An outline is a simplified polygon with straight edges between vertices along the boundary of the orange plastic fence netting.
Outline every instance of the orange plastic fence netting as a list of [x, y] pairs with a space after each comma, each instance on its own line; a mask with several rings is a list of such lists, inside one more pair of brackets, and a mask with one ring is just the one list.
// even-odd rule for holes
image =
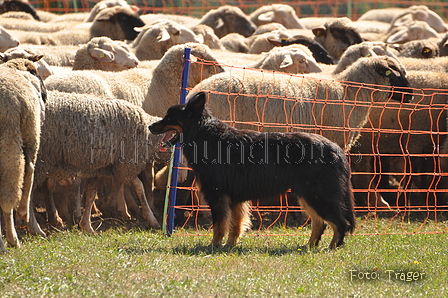
[[[365, 219], [381, 217], [390, 223], [408, 220], [441, 222], [447, 220], [444, 214], [448, 209], [448, 148], [446, 111], [448, 103], [448, 90], [430, 89], [408, 89], [406, 93], [395, 92], [403, 99], [405, 94], [414, 96], [409, 103], [392, 99], [390, 87], [371, 84], [359, 84], [314, 78], [318, 74], [295, 75], [223, 65], [229, 73], [238, 76], [240, 80], [219, 81], [214, 77], [203, 81], [194, 90], [206, 90], [210, 95], [209, 106], [213, 114], [231, 125], [261, 131], [302, 131], [321, 134], [338, 143], [345, 148], [351, 164], [357, 215]], [[252, 202], [252, 212], [255, 229], [269, 228], [277, 224], [300, 227], [308, 222], [297, 202], [288, 200], [288, 193], [270, 202]], [[210, 222], [208, 205], [204, 204], [193, 179], [178, 185], [177, 225], [185, 227], [197, 227]], [[283, 87], [282, 82], [288, 82], [289, 89], [284, 92], [278, 92]], [[408, 72], [408, 80], [414, 80], [412, 72]], [[204, 60], [196, 63], [210, 63]], [[188, 168], [180, 167], [182, 171]]]
[[[336, 17], [347, 16], [352, 19], [355, 20], [367, 10], [376, 8], [397, 7], [407, 7], [413, 5], [426, 5], [443, 17], [446, 18], [448, 10], [448, 3], [441, 1], [427, 1], [423, 2], [419, 1], [402, 0], [388, 1], [384, 0], [358, 1], [313, 1], [309, 0], [301, 1], [278, 1], [257, 0], [247, 1], [242, 0], [224, 1], [161, 0], [129, 0], [126, 2], [139, 6], [142, 14], [153, 13], [166, 13], [188, 15], [196, 17], [200, 17], [211, 9], [224, 5], [232, 5], [240, 7], [244, 12], [249, 13], [263, 5], [278, 3], [288, 4], [294, 7], [299, 17], [316, 17], [329, 16]], [[31, 4], [38, 8], [46, 11], [58, 13], [85, 12], [89, 11], [98, 1], [80, 0], [76, 1], [62, 0], [30, 0]]]

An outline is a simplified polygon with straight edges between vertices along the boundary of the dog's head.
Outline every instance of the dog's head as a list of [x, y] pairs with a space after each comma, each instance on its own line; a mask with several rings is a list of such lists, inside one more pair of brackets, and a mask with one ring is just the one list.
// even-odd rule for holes
[[206, 110], [205, 108], [206, 96], [204, 92], [199, 92], [193, 96], [188, 103], [184, 104], [175, 105], [169, 108], [163, 119], [148, 126], [152, 134], [160, 134], [165, 133], [160, 148], [161, 151], [166, 151], [166, 149], [173, 146], [180, 141], [180, 135], [190, 130], [192, 124], [199, 123]]

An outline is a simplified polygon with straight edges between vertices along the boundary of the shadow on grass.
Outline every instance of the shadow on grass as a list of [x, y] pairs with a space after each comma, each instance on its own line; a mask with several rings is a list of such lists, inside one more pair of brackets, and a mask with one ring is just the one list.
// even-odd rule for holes
[[161, 248], [152, 248], [144, 249], [136, 247], [123, 247], [119, 248], [119, 252], [131, 255], [142, 255], [156, 252], [165, 253], [171, 253], [174, 255], [199, 256], [214, 255], [236, 255], [259, 254], [265, 254], [271, 256], [296, 255], [311, 253], [318, 253], [328, 251], [326, 248], [316, 249], [310, 250], [307, 246], [291, 247], [248, 247], [243, 245], [229, 246], [215, 247], [211, 245], [205, 245], [201, 243], [195, 243], [197, 244], [185, 245], [178, 245], [173, 247]]

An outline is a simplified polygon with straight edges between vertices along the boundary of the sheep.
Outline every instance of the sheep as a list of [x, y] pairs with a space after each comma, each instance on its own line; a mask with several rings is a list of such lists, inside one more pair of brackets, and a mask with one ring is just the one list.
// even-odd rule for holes
[[0, 53], [0, 63], [8, 61], [12, 59], [21, 58], [27, 59], [35, 63], [40, 79], [44, 80], [48, 77], [53, 74], [53, 72], [50, 67], [46, 62], [46, 61], [42, 59], [43, 55], [39, 55], [31, 50], [25, 47], [26, 48], [20, 47], [22, 48], [12, 48], [8, 50], [3, 54]]
[[0, 14], [11, 11], [22, 11], [27, 13], [31, 15], [35, 20], [40, 21], [40, 18], [36, 12], [35, 8], [27, 1], [25, 0], [2, 0], [0, 3]]
[[196, 18], [197, 17], [183, 15], [169, 14], [155, 14], [151, 13], [149, 14], [145, 14], [141, 15], [142, 20], [147, 24], [150, 24], [161, 19], [168, 19], [187, 27], [190, 28], [199, 24], [200, 19]]
[[250, 14], [249, 18], [256, 26], [260, 26], [265, 24], [274, 22], [279, 23], [283, 25], [289, 29], [305, 29], [301, 24], [299, 19], [293, 7], [289, 5], [283, 4], [273, 4], [271, 5], [265, 5], [260, 7]]
[[73, 45], [59, 45], [55, 46], [49, 45], [35, 45], [27, 44], [25, 47], [39, 55], [45, 55], [45, 60], [48, 64], [52, 66], [68, 67], [72, 68], [76, 53], [80, 47]]
[[[14, 59], [0, 66], [0, 89], [2, 106], [0, 130], [0, 149], [1, 153], [0, 164], [0, 205], [6, 226], [6, 240], [11, 247], [19, 247], [20, 243], [14, 226], [13, 211], [18, 205], [16, 216], [28, 221], [30, 201], [30, 194], [33, 184], [34, 171], [40, 138], [41, 115], [43, 114], [45, 95], [45, 90], [41, 81], [37, 76], [37, 69], [31, 61], [24, 59]], [[6, 252], [6, 247], [0, 235], [0, 252]]]
[[275, 46], [287, 46], [293, 44], [301, 44], [307, 46], [310, 51], [311, 51], [313, 56], [316, 61], [322, 63], [331, 65], [334, 64], [332, 57], [329, 54], [319, 43], [310, 38], [306, 36], [300, 35], [295, 35], [291, 37], [284, 39], [276, 39], [268, 38], [268, 41]]
[[427, 6], [423, 5], [414, 5], [405, 10], [400, 14], [397, 15], [391, 22], [391, 28], [403, 25], [411, 21], [421, 21], [426, 23], [438, 33], [443, 33], [448, 31], [448, 27], [440, 16], [435, 12], [430, 10]]
[[[149, 100], [147, 94], [150, 91], [150, 97], [156, 101], [164, 99], [168, 96], [172, 96], [179, 98], [179, 89], [175, 89], [180, 85], [180, 81], [183, 64], [183, 52], [185, 47], [190, 47], [192, 55], [198, 59], [216, 62], [216, 59], [210, 49], [205, 45], [194, 43], [188, 43], [184, 45], [178, 45], [171, 47], [153, 70], [138, 68], [131, 69], [115, 73], [100, 71], [75, 71], [67, 73], [56, 74], [48, 78], [45, 82], [48, 90], [57, 90], [65, 92], [71, 92], [92, 94], [106, 98], [116, 98], [125, 100], [142, 107], [143, 102]], [[220, 65], [206, 65], [193, 63], [190, 72], [189, 83], [191, 87], [200, 82], [201, 79], [206, 78], [218, 72], [224, 71]]]
[[85, 70], [92, 69], [108, 71], [119, 71], [133, 68], [138, 66], [139, 61], [127, 44], [121, 41], [114, 41], [107, 37], [94, 37], [86, 44], [78, 49], [74, 58], [73, 66], [73, 70]]
[[189, 42], [200, 42], [195, 33], [186, 27], [170, 20], [165, 20], [161, 19], [152, 24], [150, 24], [136, 30], [141, 32], [139, 34], [132, 44], [132, 46], [135, 50], [135, 53], [138, 59], [143, 60], [151, 60], [160, 59], [171, 46], [178, 44], [183, 44]]
[[324, 25], [312, 29], [313, 34], [315, 35], [314, 40], [322, 45], [328, 52], [333, 59], [339, 59], [347, 47], [354, 44], [361, 43], [363, 40], [352, 23], [350, 19], [345, 17], [328, 20]]
[[11, 34], [12, 34], [18, 39], [21, 44], [46, 45], [56, 45], [56, 42], [50, 33], [30, 32], [31, 31], [10, 30]]
[[412, 58], [404, 57], [399, 57], [400, 62], [402, 63], [407, 70], [425, 70], [439, 72], [448, 72], [448, 57], [444, 56], [445, 57], [438, 57], [427, 59]]
[[90, 27], [91, 38], [95, 37], [106, 36], [114, 40], [133, 40], [137, 37], [138, 33], [135, 29], [137, 27], [143, 27], [145, 24], [138, 14], [132, 6], [114, 6], [105, 8], [98, 13]]
[[387, 23], [393, 26], [399, 26], [410, 21], [415, 20], [424, 21], [439, 33], [447, 32], [447, 26], [441, 18], [435, 12], [430, 10], [427, 6], [423, 5], [414, 5], [407, 8], [392, 8], [376, 9], [372, 9], [363, 14], [357, 21], [378, 21]]
[[274, 23], [270, 23], [259, 26], [257, 28], [253, 34], [253, 36], [259, 35], [276, 30], [280, 30], [285, 31], [288, 29], [285, 26], [279, 23], [273, 22]]
[[439, 51], [440, 51], [439, 55], [442, 56], [448, 56], [448, 33], [447, 33], [438, 41]]
[[0, 25], [7, 29], [16, 30], [36, 32], [47, 33], [55, 32], [72, 27], [75, 23], [71, 22], [55, 23], [48, 23], [42, 22], [35, 20], [18, 19], [8, 18], [0, 18]]
[[132, 5], [132, 6], [128, 4], [125, 0], [102, 0], [94, 5], [94, 6], [90, 11], [89, 15], [88, 16], [85, 20], [85, 22], [93, 22], [95, 18], [99, 13], [101, 11], [106, 8], [110, 7], [119, 6], [129, 7], [130, 6], [133, 11], [138, 12], [139, 10], [138, 6]]
[[204, 44], [208, 46], [211, 49], [215, 49], [224, 50], [225, 48], [219, 38], [217, 37], [212, 28], [206, 25], [202, 24], [198, 24], [190, 28], [197, 36], [199, 40], [199, 42]]
[[[446, 135], [438, 132], [446, 132], [446, 107], [448, 103], [448, 95], [445, 89], [448, 82], [448, 74], [431, 71], [407, 71], [407, 77], [414, 94], [414, 100], [408, 104], [401, 104], [399, 107], [391, 102], [382, 106], [376, 106], [371, 109], [369, 116], [369, 121], [366, 127], [372, 133], [367, 133], [360, 138], [356, 151], [364, 155], [362, 160], [356, 167], [359, 171], [373, 173], [372, 163], [376, 160], [383, 172], [398, 173], [404, 173], [394, 178], [399, 182], [393, 187], [402, 189], [410, 186], [425, 189], [431, 189], [432, 179], [424, 175], [413, 176], [408, 173], [428, 173], [437, 172], [438, 164], [436, 159], [415, 156], [419, 154], [425, 154], [444, 153], [439, 150], [446, 139]], [[384, 188], [390, 188], [388, 175], [363, 175], [364, 184], [358, 179], [353, 182], [358, 183], [357, 188], [366, 188], [370, 182]], [[426, 193], [423, 198], [417, 193], [406, 196], [410, 200], [405, 204], [419, 205], [426, 204]], [[393, 193], [389, 201], [398, 202], [398, 195]], [[376, 183], [374, 178], [379, 179]]]
[[309, 49], [305, 46], [296, 44], [279, 48], [275, 48], [265, 54], [265, 57], [249, 67], [254, 68], [269, 70], [275, 70], [294, 74], [323, 72], [313, 57]]
[[215, 9], [213, 9], [206, 13], [200, 20], [198, 24], [204, 24], [214, 29], [216, 35], [220, 38], [230, 33], [238, 33], [244, 36], [244, 37], [248, 37], [252, 35], [256, 28], [255, 24], [243, 13], [241, 9], [235, 6], [225, 5]]
[[274, 48], [274, 45], [269, 41], [272, 40], [279, 40], [286, 39], [293, 36], [292, 32], [279, 30], [276, 30], [259, 35], [256, 36], [256, 37], [250, 45], [248, 53], [254, 54], [258, 54], [263, 52], [267, 52]]
[[400, 69], [403, 73], [406, 73], [406, 69], [402, 63], [398, 59], [396, 50], [392, 49], [389, 45], [383, 42], [362, 42], [362, 43], [349, 46], [344, 52], [341, 57], [338, 63], [335, 67], [332, 72], [334, 74], [340, 73], [352, 64], [357, 60], [362, 57], [374, 56], [383, 55], [388, 56], [396, 60], [399, 65]]
[[427, 40], [416, 40], [407, 42], [394, 48], [398, 50], [397, 57], [403, 57], [418, 58], [425, 59], [437, 57], [439, 56], [439, 48], [438, 44], [434, 41], [426, 39]]
[[[219, 74], [203, 81], [199, 84], [188, 94], [187, 99], [200, 91], [207, 91], [209, 95], [209, 107], [216, 117], [223, 120], [227, 120], [244, 128], [254, 128], [254, 125], [264, 131], [278, 131], [282, 129], [298, 129], [319, 132], [348, 151], [360, 135], [358, 129], [366, 123], [370, 105], [374, 102], [384, 102], [391, 98], [408, 101], [410, 96], [401, 94], [406, 91], [409, 84], [396, 61], [388, 57], [366, 57], [358, 60], [346, 70], [336, 76], [325, 76], [321, 78], [314, 78], [310, 76], [301, 77], [297, 76], [254, 72], [245, 72], [244, 76], [224, 74]], [[331, 105], [331, 103], [341, 103], [347, 101], [346, 105]], [[386, 86], [394, 86], [392, 93]], [[242, 125], [241, 121], [255, 123]], [[163, 105], [173, 105], [173, 101]], [[335, 130], [335, 126], [341, 129]]]
[[[41, 186], [49, 177], [57, 181], [74, 178], [86, 179], [86, 201], [79, 225], [84, 232], [94, 233], [90, 220], [92, 206], [97, 190], [97, 180], [101, 177], [113, 177], [118, 189], [124, 184], [130, 184], [140, 200], [143, 216], [152, 228], [159, 228], [160, 226], [149, 207], [142, 182], [137, 176], [150, 162], [157, 160], [160, 138], [154, 136], [149, 132], [148, 125], [160, 119], [146, 114], [142, 109], [127, 102], [119, 100], [103, 100], [90, 95], [49, 91], [46, 104], [45, 121], [42, 127], [41, 144], [36, 165], [35, 186]], [[43, 234], [34, 217], [30, 222], [29, 230], [33, 233]]]
[[10, 48], [13, 48], [18, 46], [19, 44], [19, 40], [4, 28], [5, 27], [0, 26], [0, 52], [3, 52]]
[[194, 59], [204, 61], [204, 63], [191, 63], [190, 68], [188, 82], [190, 88], [196, 85], [205, 79], [213, 75], [224, 71], [223, 67], [217, 63], [215, 56], [211, 50], [206, 45], [193, 43], [189, 43], [184, 45], [176, 45], [170, 48], [153, 71], [152, 76], [142, 107], [148, 114], [156, 116], [163, 117], [170, 106], [179, 99], [180, 95], [181, 78], [181, 74], [183, 62], [183, 53], [186, 46], [191, 48], [191, 54]]
[[230, 33], [220, 38], [220, 40], [226, 50], [233, 52], [242, 53], [247, 53], [249, 52], [250, 42], [247, 38], [242, 35], [238, 33]]
[[384, 40], [388, 43], [404, 43], [409, 41], [416, 40], [432, 38], [438, 38], [438, 33], [433, 29], [425, 22], [421, 21], [411, 21], [413, 22], [406, 23], [400, 26], [395, 28], [389, 32]]

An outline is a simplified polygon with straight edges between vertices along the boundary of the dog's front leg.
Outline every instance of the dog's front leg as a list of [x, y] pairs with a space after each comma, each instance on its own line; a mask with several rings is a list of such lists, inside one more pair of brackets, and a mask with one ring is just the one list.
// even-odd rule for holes
[[230, 222], [229, 235], [227, 245], [233, 246], [236, 245], [239, 239], [244, 232], [251, 227], [251, 223], [249, 215], [250, 209], [250, 205], [248, 201], [244, 202], [240, 202], [232, 204], [230, 208], [231, 210], [231, 218]]
[[211, 209], [213, 224], [213, 235], [212, 246], [217, 247], [222, 246], [222, 240], [229, 228], [229, 223], [231, 214], [229, 201], [227, 197], [220, 198], [216, 199], [217, 198], [210, 199], [205, 196], [205, 198], [209, 204]]

